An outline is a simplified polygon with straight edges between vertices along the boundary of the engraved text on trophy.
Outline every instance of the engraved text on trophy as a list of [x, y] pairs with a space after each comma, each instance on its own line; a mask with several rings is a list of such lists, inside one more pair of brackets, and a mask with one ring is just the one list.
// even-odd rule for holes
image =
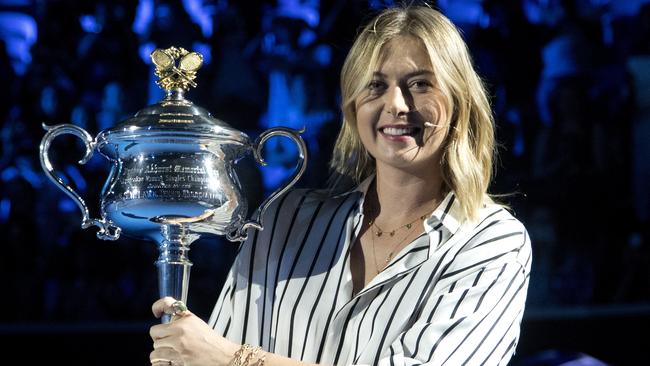
[[215, 180], [206, 171], [205, 167], [200, 165], [188, 166], [176, 164], [152, 163], [143, 165], [135, 165], [125, 169], [123, 183], [127, 188], [123, 193], [123, 199], [127, 200], [134, 199], [159, 199], [204, 200], [208, 201], [218, 199], [220, 197], [210, 190], [210, 182]]

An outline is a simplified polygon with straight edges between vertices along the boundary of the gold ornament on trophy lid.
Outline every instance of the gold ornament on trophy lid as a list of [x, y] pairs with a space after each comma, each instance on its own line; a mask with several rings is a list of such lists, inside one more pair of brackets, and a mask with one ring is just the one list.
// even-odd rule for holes
[[160, 87], [167, 91], [178, 89], [187, 90], [191, 87], [196, 87], [197, 85], [194, 81], [197, 70], [203, 65], [203, 56], [196, 52], [189, 52], [183, 48], [171, 47], [166, 49], [157, 49], [152, 52], [151, 57], [152, 61], [156, 67], [155, 74], [160, 78], [156, 82]]

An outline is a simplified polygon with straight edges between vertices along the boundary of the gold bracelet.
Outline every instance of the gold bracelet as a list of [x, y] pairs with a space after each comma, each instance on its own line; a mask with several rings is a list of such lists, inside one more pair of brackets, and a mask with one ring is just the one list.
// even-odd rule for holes
[[[249, 366], [251, 360], [254, 359], [259, 352], [262, 351], [261, 347], [256, 346], [254, 347], [248, 344], [244, 344], [234, 355], [233, 359], [229, 364], [229, 366]], [[265, 353], [258, 359], [257, 364], [259, 366], [263, 366], [265, 359]]]
[[248, 344], [243, 344], [240, 349], [236, 352], [235, 353], [233, 358], [229, 365], [232, 366], [243, 366], [243, 362], [245, 357], [245, 355], [252, 347]]
[[249, 366], [250, 360], [254, 358], [261, 349], [261, 347], [253, 347], [251, 351], [248, 354], [245, 360], [244, 359], [244, 364], [241, 366]]
[[264, 352], [261, 357], [258, 360], [256, 365], [259, 366], [264, 366], [265, 362], [266, 355]]

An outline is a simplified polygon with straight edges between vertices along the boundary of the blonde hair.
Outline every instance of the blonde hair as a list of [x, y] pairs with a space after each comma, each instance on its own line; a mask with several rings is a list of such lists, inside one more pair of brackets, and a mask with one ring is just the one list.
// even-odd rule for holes
[[436, 86], [446, 98], [447, 113], [449, 132], [442, 146], [441, 170], [446, 191], [452, 190], [459, 201], [464, 219], [476, 219], [479, 208], [490, 200], [487, 191], [492, 175], [495, 140], [494, 135], [494, 122], [489, 101], [483, 84], [473, 67], [472, 60], [466, 45], [455, 26], [439, 12], [426, 6], [408, 6], [385, 9], [370, 21], [358, 35], [344, 63], [340, 78], [342, 102], [343, 124], [336, 141], [330, 165], [333, 173], [351, 178], [358, 183], [375, 172], [375, 162], [363, 145], [358, 134], [354, 100], [365, 91], [380, 63], [382, 46], [397, 36], [409, 35], [421, 40], [429, 53], [436, 81]]

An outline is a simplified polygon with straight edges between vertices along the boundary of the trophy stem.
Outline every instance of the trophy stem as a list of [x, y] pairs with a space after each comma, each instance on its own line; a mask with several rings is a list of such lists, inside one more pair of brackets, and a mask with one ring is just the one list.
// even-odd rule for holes
[[184, 90], [180, 88], [173, 88], [175, 89], [167, 90], [165, 100], [170, 101], [183, 101], [185, 100], [184, 95]]
[[[158, 277], [160, 297], [170, 296], [186, 303], [189, 284], [190, 273], [192, 262], [188, 259], [189, 245], [194, 241], [199, 238], [199, 235], [190, 233], [185, 226], [178, 225], [161, 225], [162, 241], [158, 243], [159, 255], [156, 265], [158, 269]], [[161, 319], [163, 323], [168, 323], [171, 319], [170, 315], [164, 314]]]

